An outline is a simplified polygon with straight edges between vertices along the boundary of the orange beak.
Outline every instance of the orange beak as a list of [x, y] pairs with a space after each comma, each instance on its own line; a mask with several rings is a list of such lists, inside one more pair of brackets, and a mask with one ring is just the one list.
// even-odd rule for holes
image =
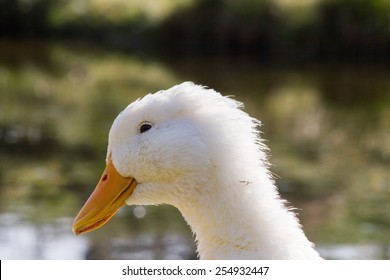
[[132, 193], [137, 185], [137, 183], [135, 179], [131, 177], [122, 177], [116, 170], [110, 158], [102, 175], [102, 176], [95, 189], [87, 201], [74, 220], [72, 230], [76, 235], [94, 230], [102, 226], [109, 221], [120, 208], [125, 205], [125, 201]]

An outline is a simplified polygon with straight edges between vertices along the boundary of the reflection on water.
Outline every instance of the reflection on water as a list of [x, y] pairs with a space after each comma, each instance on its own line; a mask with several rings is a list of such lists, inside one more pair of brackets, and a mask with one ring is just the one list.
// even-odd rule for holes
[[[2, 259], [58, 259], [62, 260], [73, 259], [170, 259], [194, 259], [196, 256], [192, 242], [188, 239], [178, 234], [173, 234], [162, 236], [139, 235], [130, 241], [125, 238], [108, 238], [104, 239], [105, 244], [91, 242], [84, 236], [75, 239], [68, 227], [71, 222], [70, 218], [59, 218], [54, 224], [40, 225], [34, 225], [21, 222], [16, 215], [10, 213], [0, 214], [0, 222], [1, 228], [0, 232], [1, 256]], [[327, 259], [376, 259], [390, 255], [390, 245], [381, 246], [376, 244], [338, 244], [336, 245], [318, 245], [317, 249], [322, 256]]]
[[2, 259], [83, 259], [88, 246], [86, 238], [79, 238], [75, 239], [71, 233], [67, 228], [72, 221], [68, 218], [60, 218], [56, 220], [54, 224], [37, 225], [21, 221], [19, 217], [13, 213], [3, 213], [0, 217], [0, 222], [1, 228], [0, 232], [1, 256]]
[[318, 248], [319, 253], [326, 259], [345, 260], [364, 260], [379, 259], [384, 258], [384, 259], [388, 258], [390, 252], [390, 247], [387, 245], [382, 246], [377, 244], [339, 244], [335, 245], [323, 245]]
[[390, 259], [390, 171], [390, 70], [377, 66], [353, 67], [333, 65], [326, 65], [295, 68], [277, 68], [240, 60], [222, 60], [177, 59], [163, 61], [151, 60], [128, 54], [112, 53], [86, 46], [69, 46], [62, 44], [41, 44], [0, 42], [0, 259], [189, 259], [196, 258], [192, 233], [177, 210], [169, 206], [124, 208], [103, 228], [82, 236], [74, 236], [70, 230], [73, 219], [95, 185], [103, 170], [108, 130], [115, 116], [129, 103], [146, 93], [169, 87], [184, 80], [190, 80], [207, 85], [245, 102], [247, 111], [263, 121], [263, 134], [272, 152], [272, 171], [278, 175], [277, 182], [284, 197], [288, 198], [297, 209], [305, 231], [324, 257], [336, 259]]
[[125, 238], [106, 238], [98, 242], [90, 241], [84, 236], [76, 238], [68, 228], [72, 221], [70, 218], [58, 218], [53, 224], [42, 224], [36, 225], [22, 221], [13, 213], [0, 214], [0, 222], [1, 228], [0, 232], [1, 256], [2, 259], [97, 259], [192, 259], [196, 257], [193, 246], [189, 240], [178, 234], [170, 234], [158, 236], [154, 236], [147, 233], [138, 235], [129, 240]]

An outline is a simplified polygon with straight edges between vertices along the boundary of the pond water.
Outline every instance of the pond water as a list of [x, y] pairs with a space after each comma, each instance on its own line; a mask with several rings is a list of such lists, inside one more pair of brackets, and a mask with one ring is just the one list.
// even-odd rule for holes
[[246, 111], [263, 122], [262, 130], [271, 154], [272, 172], [277, 175], [277, 183], [281, 192], [296, 208], [309, 239], [315, 243], [323, 257], [333, 259], [390, 259], [390, 69], [376, 65], [340, 65], [330, 64], [278, 67], [247, 59], [221, 58], [151, 58], [141, 54], [129, 54], [104, 50], [91, 46], [61, 43], [4, 42], [0, 43], [0, 259], [192, 259], [197, 258], [192, 233], [177, 210], [169, 206], [125, 207], [103, 228], [82, 236], [73, 236], [71, 229], [72, 221], [96, 184], [104, 167], [108, 131], [114, 118], [126, 105], [147, 93], [166, 88], [186, 80], [204, 84], [244, 102]]

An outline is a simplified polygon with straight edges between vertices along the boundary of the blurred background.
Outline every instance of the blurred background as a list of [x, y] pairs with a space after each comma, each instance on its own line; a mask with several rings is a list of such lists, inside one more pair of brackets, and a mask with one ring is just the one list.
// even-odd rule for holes
[[390, 259], [390, 0], [194, 0], [0, 0], [0, 259], [194, 259], [196, 255], [192, 233], [177, 210], [169, 206], [147, 207], [125, 207], [103, 228], [81, 236], [73, 236], [71, 229], [72, 221], [97, 183], [104, 168], [108, 132], [114, 118], [128, 104], [142, 96], [187, 80], [206, 85], [244, 102], [248, 113], [263, 121], [262, 134], [271, 150], [270, 160], [282, 195], [296, 207], [308, 238], [314, 242], [323, 257], [331, 259]]

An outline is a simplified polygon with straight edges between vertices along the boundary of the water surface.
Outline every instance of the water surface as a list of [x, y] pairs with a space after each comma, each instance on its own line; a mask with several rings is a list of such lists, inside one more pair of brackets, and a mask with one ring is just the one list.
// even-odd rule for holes
[[95, 47], [61, 43], [0, 42], [0, 259], [178, 259], [197, 258], [192, 234], [178, 211], [171, 206], [125, 207], [103, 228], [82, 236], [74, 236], [71, 231], [72, 221], [96, 184], [104, 167], [108, 131], [114, 118], [126, 105], [147, 93], [166, 88], [186, 80], [204, 84], [244, 102], [246, 111], [263, 122], [262, 131], [270, 149], [272, 169], [282, 194], [296, 208], [309, 239], [315, 243], [324, 257], [338, 259], [390, 259], [390, 69], [376, 65], [320, 65], [280, 67], [244, 59], [206, 58], [172, 58], [160, 59], [102, 50]]

